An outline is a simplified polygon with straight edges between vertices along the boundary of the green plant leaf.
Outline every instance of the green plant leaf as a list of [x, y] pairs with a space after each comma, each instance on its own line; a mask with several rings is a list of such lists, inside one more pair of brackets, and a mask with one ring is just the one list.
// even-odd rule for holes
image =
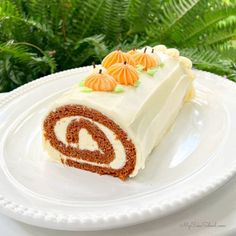
[[[236, 68], [235, 69], [236, 41], [235, 29], [236, 25], [236, 5], [235, 0], [153, 0], [146, 1], [140, 0], [92, 0], [88, 1], [76, 0], [52, 0], [48, 1], [42, 0], [2, 0], [0, 6], [0, 91], [8, 91], [37, 78], [54, 72], [96, 63], [100, 64], [104, 56], [111, 51], [120, 47], [124, 52], [134, 48], [139, 48], [145, 45], [154, 46], [158, 44], [164, 44], [168, 47], [178, 48], [184, 56], [189, 57], [193, 62], [195, 67], [201, 69], [224, 75], [231, 80], [235, 80]], [[139, 65], [138, 67], [139, 72], [143, 70]]]

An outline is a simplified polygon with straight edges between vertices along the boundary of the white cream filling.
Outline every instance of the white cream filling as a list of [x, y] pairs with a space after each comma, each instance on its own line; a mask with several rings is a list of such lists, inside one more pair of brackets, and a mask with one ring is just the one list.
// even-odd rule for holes
[[66, 136], [67, 128], [70, 122], [74, 119], [79, 119], [76, 117], [68, 117], [62, 119], [57, 122], [54, 128], [54, 132], [55, 132], [57, 138], [67, 146], [72, 146], [76, 148], [81, 148], [79, 149], [84, 150], [86, 149], [90, 151], [93, 151], [98, 150], [101, 152], [102, 152], [99, 148], [97, 142], [94, 141], [92, 137], [88, 132], [86, 129], [82, 128], [79, 133], [79, 143], [72, 143], [68, 144], [68, 143], [66, 140]]
[[44, 142], [46, 151], [47, 150], [50, 157], [58, 161], [61, 159], [66, 159], [68, 158], [77, 162], [90, 164], [95, 166], [108, 167], [115, 169], [121, 169], [125, 165], [126, 161], [126, 157], [125, 150], [120, 140], [116, 139], [116, 134], [108, 128], [101, 124], [90, 119], [84, 117], [78, 116], [73, 116], [69, 117], [66, 117], [59, 120], [56, 124], [54, 128], [55, 133], [57, 138], [67, 146], [79, 147], [81, 149], [86, 149], [91, 151], [98, 150], [102, 152], [99, 148], [97, 143], [88, 132], [86, 129], [81, 129], [79, 133], [79, 144], [69, 144], [66, 140], [66, 131], [69, 124], [74, 119], [78, 120], [81, 118], [86, 119], [94, 123], [102, 130], [112, 145], [115, 153], [115, 157], [113, 161], [109, 164], [100, 164], [92, 162], [81, 160], [74, 158], [68, 157], [62, 154], [50, 145], [48, 141]]
[[66, 160], [68, 159], [74, 161], [78, 163], [85, 164], [89, 164], [94, 166], [105, 167], [109, 167], [109, 165], [105, 164], [103, 164], [87, 161], [80, 159], [80, 160], [76, 158], [66, 156], [61, 153], [57, 150], [51, 146], [48, 140], [43, 139], [43, 143], [44, 147], [48, 154], [50, 158], [51, 159], [57, 162], [61, 162], [61, 160]]

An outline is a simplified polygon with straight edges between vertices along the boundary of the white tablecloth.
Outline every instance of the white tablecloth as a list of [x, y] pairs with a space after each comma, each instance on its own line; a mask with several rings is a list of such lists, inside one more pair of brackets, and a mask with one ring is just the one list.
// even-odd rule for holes
[[[207, 197], [183, 210], [169, 216], [146, 223], [134, 226], [119, 229], [95, 232], [72, 232], [60, 231], [44, 229], [17, 222], [2, 215], [0, 215], [0, 235], [5, 236], [79, 236], [77, 235], [84, 236], [127, 236], [139, 236], [143, 235], [148, 236], [166, 236], [164, 235], [171, 236], [173, 235], [178, 236], [189, 236], [187, 235], [196, 236], [215, 236], [213, 235], [220, 236], [228, 235], [232, 236], [236, 235], [236, 177], [234, 177], [225, 185]], [[6, 95], [4, 94], [0, 94], [0, 99]]]

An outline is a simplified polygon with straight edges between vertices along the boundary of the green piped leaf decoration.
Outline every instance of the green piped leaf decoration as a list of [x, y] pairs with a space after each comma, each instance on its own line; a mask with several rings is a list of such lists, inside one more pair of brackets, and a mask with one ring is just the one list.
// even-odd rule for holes
[[84, 87], [85, 85], [85, 80], [81, 80], [79, 84], [79, 87]]
[[165, 65], [162, 61], [159, 66], [160, 66], [162, 69]]
[[81, 91], [82, 92], [89, 93], [93, 91], [92, 89], [87, 87], [83, 87]]
[[151, 76], [152, 76], [157, 72], [157, 68], [150, 68], [147, 70], [147, 74]]
[[119, 93], [124, 92], [124, 87], [121, 85], [117, 85], [114, 90], [115, 93]]
[[135, 87], [139, 87], [141, 83], [141, 81], [139, 80], [137, 80], [134, 85]]
[[144, 66], [140, 64], [139, 63], [136, 67], [136, 68], [138, 72], [142, 72], [144, 68]]

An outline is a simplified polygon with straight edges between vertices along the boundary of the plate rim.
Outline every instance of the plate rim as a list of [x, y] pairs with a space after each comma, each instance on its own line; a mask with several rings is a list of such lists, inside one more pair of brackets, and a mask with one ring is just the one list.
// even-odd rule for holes
[[[188, 191], [178, 197], [174, 196], [165, 201], [157, 202], [150, 207], [139, 209], [134, 209], [133, 211], [120, 214], [116, 212], [114, 215], [95, 217], [88, 216], [84, 217], [72, 215], [72, 216], [65, 214], [58, 214], [48, 211], [35, 210], [34, 208], [24, 206], [16, 202], [10, 200], [0, 192], [0, 212], [14, 219], [30, 224], [47, 228], [73, 230], [95, 230], [116, 228], [139, 223], [163, 216], [172, 213], [185, 207], [211, 193], [224, 184], [236, 173], [236, 161], [231, 167], [224, 171], [221, 175], [213, 177], [201, 186]], [[69, 73], [77, 72], [75, 73], [85, 72], [92, 67], [90, 66], [86, 66], [84, 67], [76, 68], [59, 72], [42, 77], [23, 85], [12, 91], [2, 99], [0, 99], [0, 110], [6, 105], [18, 97], [39, 86], [47, 83], [58, 78], [58, 79]], [[217, 77], [217, 82], [226, 86], [233, 85], [236, 89], [236, 84], [233, 82], [215, 74], [199, 70], [196, 70], [198, 73]], [[208, 77], [209, 81], [214, 78]]]

